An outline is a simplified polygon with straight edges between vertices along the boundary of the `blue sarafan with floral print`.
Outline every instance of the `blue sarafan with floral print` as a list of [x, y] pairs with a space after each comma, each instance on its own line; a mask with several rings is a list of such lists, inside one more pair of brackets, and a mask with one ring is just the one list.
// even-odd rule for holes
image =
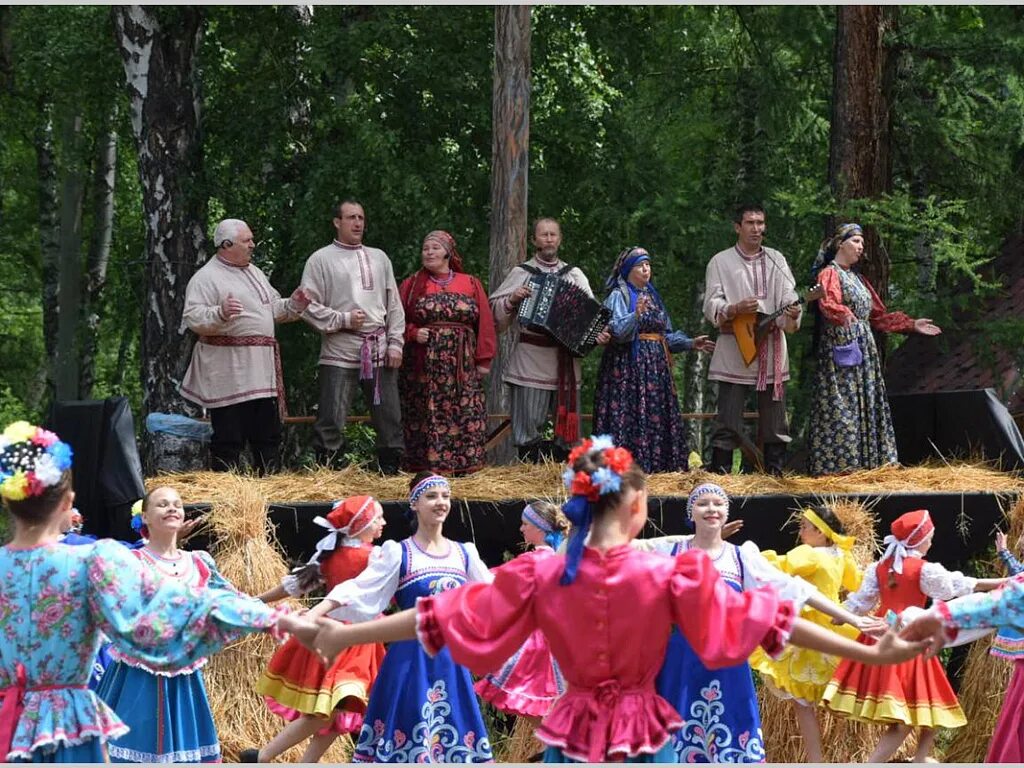
[[[417, 639], [390, 643], [372, 689], [352, 759], [355, 763], [492, 763], [494, 759], [469, 670], [455, 663], [447, 649], [429, 657]], [[418, 599], [460, 587], [468, 581], [489, 581], [493, 578], [473, 545], [448, 541], [448, 553], [434, 556], [421, 549], [411, 537], [399, 543], [389, 541], [371, 557], [368, 567], [359, 576], [335, 587], [327, 598], [342, 605], [330, 616], [353, 622], [372, 618], [394, 600], [400, 610], [414, 607]]]
[[23, 708], [16, 718], [6, 760], [58, 761], [68, 757], [81, 762], [103, 762], [102, 744], [127, 732], [127, 726], [86, 686], [103, 632], [116, 648], [155, 672], [171, 672], [193, 664], [245, 634], [273, 626], [279, 611], [229, 589], [211, 587], [193, 592], [183, 585], [163, 580], [117, 541], [105, 540], [92, 545], [72, 546], [56, 543], [29, 549], [0, 548], [0, 688], [8, 696], [23, 693]]

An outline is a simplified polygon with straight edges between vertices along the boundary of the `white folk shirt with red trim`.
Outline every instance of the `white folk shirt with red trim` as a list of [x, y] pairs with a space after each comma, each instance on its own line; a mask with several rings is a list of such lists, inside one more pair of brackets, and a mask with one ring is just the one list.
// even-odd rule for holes
[[[200, 336], [256, 336], [275, 337], [275, 322], [295, 321], [299, 316], [271, 285], [262, 271], [256, 265], [234, 266], [214, 255], [195, 273], [187, 285], [182, 324]], [[178, 389], [183, 397], [206, 408], [223, 407], [255, 399], [277, 397], [277, 387], [273, 346], [217, 346], [197, 342], [193, 349], [191, 362]], [[221, 304], [229, 294], [242, 303], [242, 313], [228, 320], [223, 319]]]
[[[519, 287], [527, 283], [533, 275], [516, 265], [496, 291], [489, 296], [498, 333], [508, 330], [516, 335], [503, 379], [506, 383], [545, 390], [558, 390], [558, 347], [545, 347], [521, 343], [518, 336], [520, 328], [517, 318], [519, 307], [512, 307], [508, 300], [509, 295]], [[563, 277], [584, 289], [588, 295], [594, 296], [584, 272], [574, 266]], [[524, 263], [545, 272], [556, 272], [565, 267], [566, 263], [560, 260], [555, 265], [549, 265], [532, 258]], [[578, 389], [582, 384], [581, 360], [574, 357], [575, 378]]]
[[[387, 349], [403, 350], [405, 320], [391, 261], [383, 250], [366, 246], [349, 246], [336, 242], [314, 252], [307, 260], [300, 283], [312, 300], [303, 316], [304, 320], [321, 333], [321, 346], [319, 364], [345, 368], [360, 368], [360, 351], [364, 336], [376, 334], [377, 338], [376, 358], [383, 364]], [[351, 313], [358, 309], [366, 313], [364, 323], [358, 331], [351, 331]]]
[[[758, 311], [771, 314], [781, 307], [797, 301], [794, 277], [784, 257], [778, 250], [765, 248], [752, 259], [741, 256], [735, 246], [715, 254], [706, 268], [705, 293], [703, 305], [704, 317], [716, 328], [721, 325], [727, 305], [736, 303], [750, 296], [758, 298]], [[756, 386], [758, 374], [757, 360], [748, 367], [744, 362], [733, 334], [720, 333], [716, 340], [716, 347], [710, 362], [708, 376], [710, 380]], [[775, 343], [767, 343], [767, 384], [773, 384], [775, 379]], [[783, 332], [781, 340], [782, 361], [781, 370], [782, 382], [790, 378], [786, 338]], [[781, 329], [787, 318], [784, 314], [776, 321]]]

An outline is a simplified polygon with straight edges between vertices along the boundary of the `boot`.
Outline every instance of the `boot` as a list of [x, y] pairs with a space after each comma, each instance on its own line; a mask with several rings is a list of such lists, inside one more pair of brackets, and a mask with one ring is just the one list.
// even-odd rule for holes
[[561, 463], [567, 460], [570, 451], [557, 442], [545, 440], [540, 443], [536, 448], [536, 462], [541, 463], [547, 460], [557, 463]]
[[259, 750], [255, 748], [245, 748], [239, 754], [239, 762], [244, 763], [259, 763]]
[[719, 474], [730, 474], [732, 470], [733, 460], [733, 450], [713, 447], [711, 462], [709, 469], [711, 472]]
[[786, 463], [786, 443], [765, 443], [763, 453], [763, 462], [766, 473], [777, 477], [781, 477]]
[[387, 476], [398, 475], [402, 456], [402, 450], [397, 448], [379, 448], [377, 452], [377, 457], [378, 469], [381, 474]]
[[329, 469], [338, 470], [342, 469], [348, 465], [347, 461], [344, 457], [343, 447], [337, 451], [333, 451], [323, 448], [315, 448], [315, 464]]

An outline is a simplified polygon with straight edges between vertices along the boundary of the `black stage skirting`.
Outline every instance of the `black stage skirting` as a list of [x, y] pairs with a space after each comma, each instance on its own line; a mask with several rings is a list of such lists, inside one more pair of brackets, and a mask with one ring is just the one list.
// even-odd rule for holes
[[[999, 524], [1005, 529], [1003, 509], [1010, 509], [1015, 499], [984, 493], [894, 493], [880, 497], [868, 494], [850, 494], [836, 497], [874, 504], [873, 510], [878, 519], [878, 538], [880, 543], [893, 519], [908, 511], [924, 508], [931, 512], [937, 529], [933, 546], [927, 557], [951, 568], [966, 569], [971, 559], [984, 555], [991, 546], [995, 529]], [[520, 551], [520, 515], [524, 502], [520, 500], [489, 502], [455, 500], [451, 515], [445, 525], [445, 535], [455, 540], [475, 542], [484, 561], [492, 567]], [[811, 497], [760, 495], [732, 498], [731, 518], [744, 520], [744, 529], [734, 538], [738, 542], [752, 540], [762, 548], [784, 552], [796, 545], [796, 525], [786, 526], [794, 510], [816, 501]], [[312, 522], [317, 515], [325, 516], [331, 510], [328, 502], [271, 503], [269, 515], [286, 556], [293, 562], [302, 562], [313, 553], [316, 543], [326, 531]], [[686, 497], [652, 497], [649, 506], [649, 521], [644, 537], [689, 533], [685, 518]], [[405, 517], [406, 503], [384, 502], [386, 524], [384, 538], [397, 540], [407, 537], [411, 530]], [[206, 542], [198, 534], [188, 545], [193, 548], [206, 548]], [[203, 511], [204, 504], [186, 505], [193, 512]]]

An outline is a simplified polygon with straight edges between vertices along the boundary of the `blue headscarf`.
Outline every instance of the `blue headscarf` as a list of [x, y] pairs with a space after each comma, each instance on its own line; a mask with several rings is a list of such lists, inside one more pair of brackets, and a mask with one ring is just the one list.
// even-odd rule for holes
[[[649, 293], [656, 306], [664, 312], [665, 306], [660, 294], [650, 281], [643, 291], [637, 289], [627, 278], [634, 267], [645, 261], [650, 262], [651, 258], [647, 250], [639, 246], [631, 246], [620, 253], [616, 259], [615, 265], [605, 284], [608, 293], [617, 288], [625, 291], [628, 298], [628, 309], [631, 313], [635, 312], [639, 296], [642, 291]], [[634, 335], [632, 343], [631, 357], [635, 360], [639, 352], [639, 330]]]
[[857, 223], [845, 223], [840, 225], [832, 236], [823, 240], [811, 268], [811, 277], [815, 282], [819, 272], [834, 260], [836, 253], [843, 242], [857, 235], [863, 236], [863, 228]]

